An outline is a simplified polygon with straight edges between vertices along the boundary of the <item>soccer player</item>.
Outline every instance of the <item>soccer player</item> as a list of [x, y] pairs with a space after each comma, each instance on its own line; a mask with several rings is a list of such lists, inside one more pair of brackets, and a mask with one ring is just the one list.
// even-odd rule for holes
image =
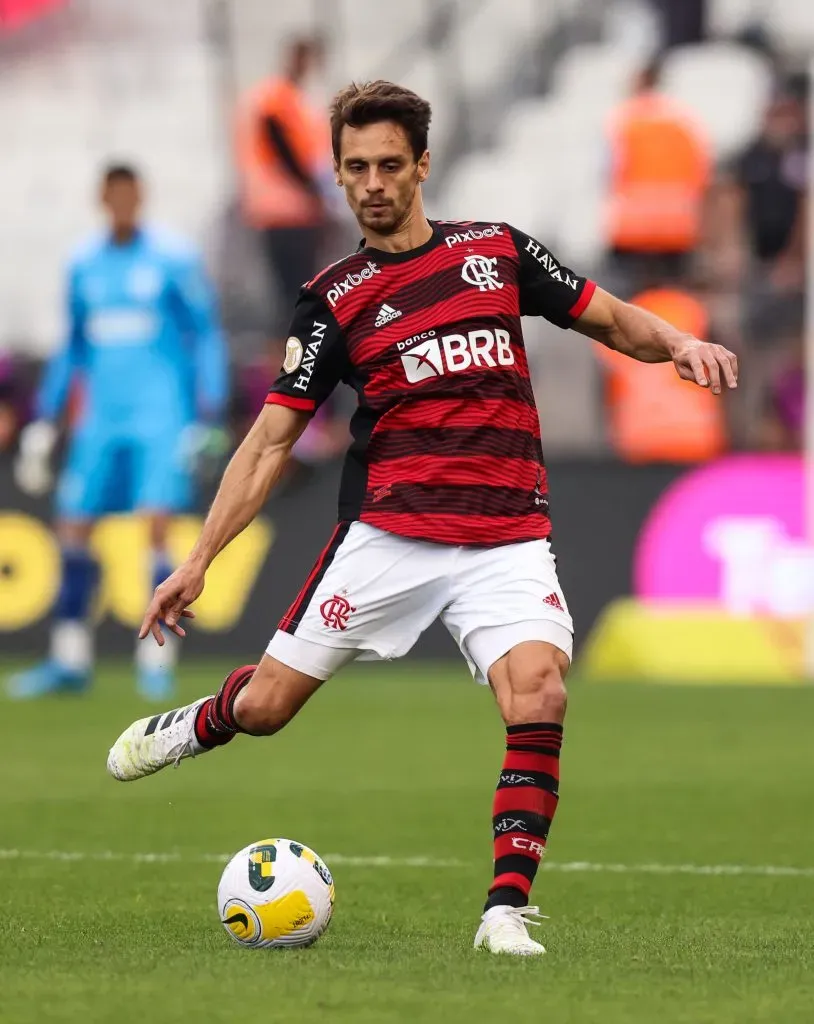
[[230, 742], [236, 734], [269, 735], [279, 731], [332, 675], [355, 658], [402, 656], [437, 616], [451, 632], [477, 681], [490, 684], [506, 727], [506, 751], [493, 804], [494, 876], [474, 944], [492, 952], [529, 955], [545, 952], [526, 930], [538, 910], [527, 903], [557, 805], [566, 690], [563, 682], [572, 653], [572, 624], [551, 555], [546, 472], [519, 317], [534, 314], [587, 335], [642, 361], [672, 361], [681, 377], [714, 391], [736, 386], [737, 366], [732, 353], [677, 331], [646, 311], [625, 304], [560, 263], [543, 244], [506, 223], [432, 222], [424, 214], [420, 187], [429, 174], [429, 104], [409, 90], [381, 81], [344, 89], [333, 102], [331, 121], [336, 177], [365, 237], [357, 250], [304, 285], [295, 309], [282, 372], [268, 395], [267, 404], [228, 467], [197, 543], [186, 562], [154, 593], [139, 634], [163, 642], [162, 622], [179, 637], [213, 559], [258, 513], [310, 417], [341, 379], [356, 388], [359, 403], [340, 492], [338, 525], [258, 664], [233, 669], [215, 695], [130, 725], [109, 751], [108, 771], [119, 780], [133, 780]]
[[[167, 530], [171, 515], [188, 507], [192, 497], [191, 467], [202, 448], [223, 442], [221, 420], [228, 391], [228, 364], [213, 293], [197, 253], [186, 243], [141, 224], [142, 187], [136, 169], [120, 164], [105, 170], [100, 195], [109, 225], [108, 231], [83, 244], [68, 270], [68, 327], [66, 343], [49, 362], [36, 400], [36, 420], [22, 432], [17, 480], [26, 491], [44, 493], [50, 482], [50, 459], [57, 436], [57, 421], [65, 409], [75, 381], [81, 385], [81, 411], [72, 429], [67, 460], [56, 494], [57, 530], [62, 552], [61, 583], [54, 610], [49, 659], [10, 679], [9, 694], [27, 699], [59, 691], [81, 691], [89, 685], [93, 661], [91, 615], [99, 569], [88, 543], [95, 519], [105, 511], [137, 511], [148, 517], [154, 588], [172, 571], [167, 552]], [[173, 686], [171, 653], [138, 645], [138, 690], [149, 699], [166, 699]]]

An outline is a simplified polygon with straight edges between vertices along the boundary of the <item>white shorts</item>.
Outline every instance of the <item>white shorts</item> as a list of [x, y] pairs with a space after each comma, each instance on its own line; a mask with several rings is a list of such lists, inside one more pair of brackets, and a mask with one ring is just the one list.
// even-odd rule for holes
[[486, 548], [450, 546], [404, 538], [356, 521], [339, 525], [268, 646], [267, 653], [292, 668], [324, 681], [351, 660], [394, 659], [408, 653], [420, 636], [439, 616], [460, 648], [476, 681], [486, 684], [490, 666], [520, 642], [543, 641], [557, 646], [571, 659], [574, 627], [556, 573], [555, 560], [546, 539]]

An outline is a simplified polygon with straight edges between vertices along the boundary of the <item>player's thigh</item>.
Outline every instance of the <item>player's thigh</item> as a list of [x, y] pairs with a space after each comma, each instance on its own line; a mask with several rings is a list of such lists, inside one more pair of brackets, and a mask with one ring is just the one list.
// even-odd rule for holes
[[[448, 599], [448, 578], [455, 549], [395, 536], [360, 522], [341, 523], [318, 559], [300, 592], [282, 619], [268, 649], [268, 654], [301, 668], [316, 650], [331, 649], [350, 652], [362, 658], [397, 658], [408, 652], [420, 635], [438, 616]], [[301, 640], [318, 646], [299, 650]]]
[[194, 481], [184, 462], [177, 443], [178, 431], [171, 430], [159, 437], [134, 439], [132, 446], [133, 455], [131, 488], [133, 509], [154, 515], [176, 513], [188, 510], [194, 501]]
[[70, 439], [65, 462], [56, 491], [56, 511], [59, 519], [69, 521], [79, 521], [91, 519], [107, 511], [117, 478], [117, 460], [119, 449], [116, 439], [98, 425], [88, 424], [79, 428]]
[[234, 712], [237, 721], [245, 731], [253, 734], [266, 735], [277, 731], [289, 722], [320, 687], [324, 681], [292, 667], [265, 653], [250, 681], [238, 695], [235, 701]]
[[547, 540], [536, 540], [486, 549], [472, 549], [461, 553], [452, 582], [453, 599], [443, 613], [443, 621], [458, 644], [478, 682], [487, 683], [492, 666], [514, 648], [526, 643], [545, 644], [557, 649], [570, 661], [573, 645], [573, 624], [556, 571], [556, 563]]

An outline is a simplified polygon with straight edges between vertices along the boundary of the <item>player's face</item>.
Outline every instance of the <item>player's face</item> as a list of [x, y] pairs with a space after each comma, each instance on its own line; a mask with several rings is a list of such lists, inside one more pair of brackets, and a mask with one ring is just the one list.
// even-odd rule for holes
[[138, 182], [125, 179], [118, 179], [110, 182], [104, 186], [102, 194], [102, 202], [114, 232], [134, 229], [137, 225], [141, 203], [141, 191]]
[[391, 234], [404, 223], [418, 200], [418, 185], [427, 178], [429, 171], [429, 153], [425, 152], [419, 160], [415, 160], [408, 138], [402, 127], [390, 121], [386, 121], [357, 128], [345, 125], [342, 129], [340, 159], [335, 166], [336, 183], [344, 188], [348, 203], [362, 228], [381, 234]]

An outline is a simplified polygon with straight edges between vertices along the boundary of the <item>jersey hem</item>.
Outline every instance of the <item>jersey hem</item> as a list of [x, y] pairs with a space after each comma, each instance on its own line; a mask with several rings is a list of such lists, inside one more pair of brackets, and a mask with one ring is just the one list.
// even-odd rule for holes
[[366, 514], [363, 512], [353, 519], [345, 518], [339, 522], [358, 521], [363, 522], [368, 526], [407, 540], [416, 541], [448, 547], [460, 547], [478, 549], [488, 549], [539, 540], [551, 541], [552, 529], [550, 524], [543, 526], [540, 531], [519, 537], [504, 540], [496, 539], [480, 542], [475, 542], [463, 540], [453, 541], [441, 540], [418, 533], [408, 533], [387, 528], [378, 522], [371, 522], [366, 518]]

